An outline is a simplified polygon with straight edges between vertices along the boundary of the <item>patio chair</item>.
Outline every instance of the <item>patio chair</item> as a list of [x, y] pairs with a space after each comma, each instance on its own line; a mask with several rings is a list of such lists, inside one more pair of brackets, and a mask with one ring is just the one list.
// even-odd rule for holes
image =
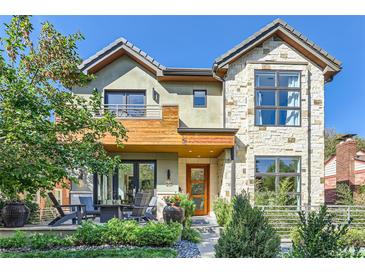
[[[124, 207], [123, 210], [124, 212], [124, 208], [128, 208], [131, 212], [130, 216], [126, 216], [122, 219], [129, 220], [135, 220], [139, 222], [147, 221], [151, 220], [156, 219], [152, 213], [152, 209], [155, 207], [151, 204], [153, 196], [151, 199], [151, 193], [145, 192], [137, 192], [135, 196], [135, 200], [133, 205], [128, 207]], [[147, 212], [147, 209], [149, 209], [149, 212]], [[157, 198], [156, 201], [157, 203]]]
[[[58, 216], [47, 225], [52, 226], [58, 226], [66, 222], [67, 221], [72, 220], [73, 225], [74, 224], [76, 223], [81, 224], [82, 219], [83, 215], [82, 211], [82, 207], [85, 207], [85, 205], [60, 205], [59, 203], [52, 192], [49, 192], [48, 195], [51, 201], [59, 214], [59, 216]], [[71, 211], [69, 213], [65, 213], [63, 209], [64, 208], [70, 208]]]
[[93, 204], [92, 197], [88, 196], [83, 196], [85, 197], [80, 196], [79, 198], [80, 204], [85, 205], [84, 218], [89, 219], [87, 218], [95, 219], [95, 218], [100, 216], [100, 210], [96, 210]]

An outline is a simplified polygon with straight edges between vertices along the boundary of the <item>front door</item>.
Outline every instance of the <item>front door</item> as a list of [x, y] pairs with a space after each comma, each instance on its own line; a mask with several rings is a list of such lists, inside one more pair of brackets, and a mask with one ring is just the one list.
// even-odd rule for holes
[[209, 211], [209, 164], [187, 164], [187, 172], [186, 176], [187, 180], [187, 192], [190, 196], [195, 204], [195, 215], [207, 215]]

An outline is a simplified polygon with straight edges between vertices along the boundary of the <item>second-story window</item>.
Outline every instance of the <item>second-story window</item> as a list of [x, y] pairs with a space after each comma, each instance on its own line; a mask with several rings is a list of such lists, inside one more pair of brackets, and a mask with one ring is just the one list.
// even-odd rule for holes
[[255, 125], [260, 126], [300, 126], [301, 116], [300, 118], [301, 108], [300, 77], [300, 72], [294, 71], [279, 71], [257, 70], [255, 72]]
[[207, 91], [205, 90], [194, 90], [193, 93], [193, 102], [194, 108], [206, 108], [207, 106]]
[[105, 95], [104, 99], [105, 103], [105, 108], [106, 110], [114, 112], [117, 117], [141, 117], [146, 116], [145, 97], [145, 91], [105, 91]]

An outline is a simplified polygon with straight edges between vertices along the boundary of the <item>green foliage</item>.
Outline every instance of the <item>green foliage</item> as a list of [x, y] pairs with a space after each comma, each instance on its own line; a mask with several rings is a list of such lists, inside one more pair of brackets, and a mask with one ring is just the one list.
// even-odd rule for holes
[[41, 251], [23, 252], [6, 252], [0, 253], [0, 258], [174, 258], [177, 256], [177, 252], [175, 250], [167, 248], [152, 249], [148, 248], [123, 248], [119, 249], [109, 249], [87, 250], [75, 250], [77, 251], [67, 250]]
[[153, 222], [149, 222], [142, 226], [134, 221], [123, 221], [115, 218], [104, 224], [96, 224], [90, 221], [83, 222], [71, 236], [64, 238], [55, 235], [41, 234], [36, 234], [28, 236], [23, 232], [17, 231], [12, 237], [0, 238], [0, 247], [5, 249], [14, 248], [48, 249], [59, 246], [77, 246], [81, 245], [96, 246], [105, 244], [114, 246], [119, 245], [146, 246], [163, 247], [172, 246], [178, 240], [182, 230], [181, 225], [176, 223], [168, 224]]
[[181, 237], [183, 241], [184, 240], [189, 241], [195, 243], [200, 243], [201, 241], [201, 235], [199, 231], [193, 228], [188, 228], [184, 227], [182, 231]]
[[215, 214], [217, 221], [218, 225], [222, 227], [223, 227], [229, 222], [232, 212], [232, 202], [231, 202], [226, 199], [219, 197], [214, 201], [213, 206], [213, 210]]
[[313, 211], [308, 213], [307, 217], [304, 212], [299, 212], [300, 220], [296, 233], [300, 235], [294, 238], [293, 245], [293, 250], [291, 254], [292, 257], [307, 258], [333, 258], [340, 257], [344, 254], [349, 251], [350, 246], [340, 240], [348, 231], [349, 224], [343, 225], [335, 225], [332, 220], [333, 216], [327, 212], [327, 207], [322, 206], [318, 212]]
[[72, 236], [72, 241], [73, 241], [75, 245], [101, 245], [105, 243], [105, 239], [104, 237], [106, 230], [106, 225], [96, 224], [89, 220], [85, 221], [80, 225]]
[[[255, 194], [255, 205], [262, 205], [289, 206], [296, 205], [296, 200], [295, 196], [289, 195], [287, 194], [294, 191], [295, 182], [293, 177], [283, 177], [280, 183], [280, 187], [277, 192], [273, 191], [269, 191], [265, 186], [256, 185]], [[293, 170], [290, 167], [289, 170]]]
[[28, 239], [25, 233], [17, 230], [13, 236], [4, 238], [0, 238], [0, 248], [8, 249], [11, 248], [19, 248], [26, 247], [28, 244]]
[[275, 257], [278, 255], [280, 248], [280, 239], [276, 232], [270, 224], [260, 209], [251, 207], [249, 200], [246, 194], [241, 194], [236, 196], [233, 203], [233, 209], [231, 221], [229, 222], [218, 241], [218, 243], [215, 247], [216, 257], [241, 258], [248, 257], [252, 258]]
[[90, 221], [83, 222], [78, 228], [72, 237], [73, 241], [75, 245], [101, 245], [105, 244], [114, 245], [126, 245], [124, 244], [139, 246], [170, 246], [177, 241], [181, 232], [181, 225], [173, 223], [172, 224], [168, 224], [153, 222], [149, 222], [142, 226], [134, 221], [125, 221], [114, 218], [105, 224], [96, 224]]
[[342, 236], [341, 240], [343, 241], [345, 245], [347, 245], [355, 247], [365, 247], [365, 230], [363, 229], [349, 229], [346, 234]]
[[54, 235], [45, 234], [39, 233], [33, 234], [35, 235], [28, 236], [23, 232], [17, 231], [13, 236], [4, 238], [0, 238], [0, 248], [8, 249], [13, 248], [20, 248], [43, 249], [49, 249], [53, 247], [62, 246], [68, 246], [73, 245], [69, 238], [62, 238], [58, 236]]
[[195, 205], [193, 201], [190, 198], [188, 194], [184, 194], [181, 193], [177, 194], [177, 195], [180, 202], [180, 206], [184, 209], [184, 219], [182, 225], [183, 223], [184, 228], [190, 228], [192, 223], [192, 217], [194, 214], [195, 209]]
[[38, 233], [33, 235], [28, 238], [29, 242], [29, 247], [32, 249], [50, 249], [54, 247], [63, 246], [70, 246], [72, 245], [72, 241], [68, 238], [61, 238], [60, 236], [45, 234]]
[[[0, 39], [0, 179], [0, 198], [11, 200], [19, 200], [19, 193], [35, 194], [39, 190], [43, 192], [53, 189], [56, 182], [65, 182], [65, 177], [76, 183], [78, 174], [72, 174], [68, 171], [82, 168], [90, 172], [106, 173], [120, 163], [120, 156], [111, 156], [105, 150], [100, 140], [108, 133], [116, 138], [117, 145], [122, 146], [126, 131], [122, 124], [116, 119], [114, 114], [107, 112], [99, 119], [94, 118], [94, 112], [102, 112], [101, 105], [102, 100], [101, 93], [95, 90], [89, 100], [85, 99], [70, 92], [70, 87], [85, 86], [93, 77], [84, 74], [77, 66], [82, 62], [77, 52], [77, 43], [84, 38], [80, 33], [65, 36], [58, 32], [50, 22], [43, 23], [39, 36], [36, 41], [31, 41], [33, 27], [29, 16], [14, 16], [8, 24], [4, 24], [4, 28], [0, 32], [5, 34]], [[53, 113], [58, 119], [54, 122]]]
[[[326, 129], [324, 134], [325, 140], [325, 159], [327, 159], [336, 154], [336, 145], [341, 141], [337, 140], [342, 134], [337, 133], [335, 129]], [[354, 138], [356, 142], [357, 150], [365, 150], [365, 138], [362, 138], [357, 136]]]
[[145, 246], [156, 246], [160, 247], [165, 246], [170, 246], [174, 244], [178, 239], [181, 233], [182, 228], [180, 224], [176, 223], [167, 224], [163, 223], [153, 222], [149, 222], [145, 225], [138, 228], [136, 237], [137, 241], [134, 245]]
[[102, 242], [114, 245], [129, 244], [134, 245], [137, 241], [137, 235], [139, 227], [138, 223], [135, 221], [123, 221], [117, 218], [113, 218], [106, 224], [106, 228], [103, 232], [103, 236]]
[[336, 204], [341, 205], [354, 205], [354, 200], [352, 191], [349, 185], [345, 183], [339, 183], [341, 184], [337, 184], [336, 191]]

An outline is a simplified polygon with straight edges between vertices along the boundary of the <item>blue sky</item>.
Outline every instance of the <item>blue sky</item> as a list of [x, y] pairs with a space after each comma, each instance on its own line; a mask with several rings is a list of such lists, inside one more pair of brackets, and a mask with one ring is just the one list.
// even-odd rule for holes
[[[325, 127], [333, 128], [342, 133], [356, 133], [365, 138], [365, 34], [365, 16], [34, 16], [33, 21], [37, 31], [40, 22], [47, 20], [53, 23], [58, 30], [66, 34], [81, 31], [86, 39], [79, 44], [79, 51], [82, 58], [87, 58], [119, 37], [124, 37], [152, 56], [165, 66], [178, 67], [211, 67], [214, 59], [222, 54], [276, 18], [281, 18], [338, 59], [343, 62], [343, 70], [337, 75], [333, 81], [325, 86]], [[3, 17], [0, 22], [9, 19]]]

